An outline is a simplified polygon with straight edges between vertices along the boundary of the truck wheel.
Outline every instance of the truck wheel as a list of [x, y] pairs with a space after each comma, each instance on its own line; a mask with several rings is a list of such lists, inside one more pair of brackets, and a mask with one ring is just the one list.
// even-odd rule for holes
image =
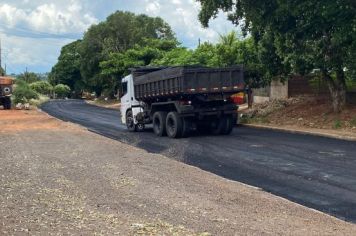
[[153, 128], [154, 132], [156, 135], [161, 137], [166, 135], [166, 122], [167, 112], [157, 111], [159, 112], [155, 112], [153, 116]]
[[3, 102], [4, 110], [8, 110], [11, 109], [11, 98], [7, 97], [5, 98], [4, 99], [4, 104]]
[[224, 116], [221, 117], [216, 119], [212, 122], [210, 126], [210, 130], [213, 135], [219, 135], [223, 133], [225, 128], [226, 128], [226, 117]]
[[183, 136], [184, 130], [184, 121], [179, 115], [177, 112], [169, 112], [166, 119], [166, 129], [168, 137], [173, 138], [180, 138]]
[[145, 129], [145, 124], [140, 123], [135, 126], [135, 131], [139, 132], [143, 132]]
[[224, 126], [221, 134], [226, 135], [230, 134], [232, 132], [234, 125], [234, 120], [232, 116], [225, 116], [223, 120], [224, 124]]
[[182, 137], [188, 137], [192, 129], [193, 124], [192, 120], [188, 118], [184, 118], [183, 121], [183, 128]]
[[134, 120], [133, 115], [131, 110], [127, 112], [126, 117], [126, 123], [127, 129], [131, 132], [135, 132], [136, 130], [136, 125], [134, 124]]

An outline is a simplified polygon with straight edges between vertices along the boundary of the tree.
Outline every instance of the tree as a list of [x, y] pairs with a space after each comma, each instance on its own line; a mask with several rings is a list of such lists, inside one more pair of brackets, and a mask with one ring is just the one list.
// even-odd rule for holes
[[29, 85], [31, 89], [40, 94], [45, 95], [49, 95], [53, 91], [53, 87], [49, 82], [45, 81], [38, 81]]
[[16, 103], [25, 103], [32, 99], [36, 99], [38, 98], [38, 94], [33, 90], [30, 87], [24, 80], [18, 80], [18, 79], [14, 82], [16, 82], [16, 86], [14, 92], [13, 91], [14, 101]]
[[[122, 54], [138, 45], [144, 46], [147, 39], [175, 40], [174, 35], [169, 25], [160, 18], [154, 18], [143, 15], [137, 15], [127, 12], [118, 11], [107, 18], [105, 22], [92, 26], [86, 33], [80, 46], [81, 64], [80, 68], [83, 79], [88, 88], [95, 91], [99, 97], [103, 90], [110, 87], [114, 90], [113, 81], [116, 85], [120, 79], [111, 76], [116, 73], [114, 68], [109, 69], [113, 61], [122, 61]], [[102, 67], [104, 71], [100, 71]], [[100, 67], [101, 62], [102, 66]]]
[[0, 64], [0, 76], [5, 76], [5, 71]]
[[81, 57], [79, 53], [79, 47], [81, 43], [81, 39], [64, 46], [61, 50], [61, 53], [58, 60], [57, 64], [53, 67], [51, 72], [49, 75], [49, 81], [52, 85], [63, 84], [68, 85], [72, 90], [77, 92], [75, 93], [80, 93], [84, 89], [84, 85], [80, 71]]
[[70, 87], [66, 85], [62, 84], [59, 84], [54, 87], [54, 92], [58, 98], [65, 98], [69, 96], [71, 91]]
[[27, 83], [29, 84], [32, 83], [39, 81], [40, 81], [40, 76], [38, 74], [31, 72], [27, 72], [27, 71], [23, 73], [18, 76], [17, 77], [18, 80], [22, 80]]
[[273, 47], [263, 49], [268, 50], [272, 49], [280, 59], [284, 73], [286, 68], [290, 67], [292, 73], [309, 73], [314, 69], [319, 69], [322, 73], [323, 79], [328, 86], [332, 99], [333, 111], [338, 112], [342, 110], [346, 103], [346, 86], [344, 69], [346, 68], [352, 71], [355, 65], [351, 63], [355, 48], [356, 40], [356, 6], [351, 0], [327, 0], [323, 1], [313, 0], [294, 1], [282, 0], [275, 0], [269, 1], [257, 0], [220, 1], [212, 0], [200, 0], [202, 7], [199, 18], [203, 25], [207, 27], [210, 19], [216, 16], [220, 9], [228, 13], [228, 19], [237, 24], [241, 24], [244, 32], [249, 32], [258, 43], [267, 36], [273, 42]]

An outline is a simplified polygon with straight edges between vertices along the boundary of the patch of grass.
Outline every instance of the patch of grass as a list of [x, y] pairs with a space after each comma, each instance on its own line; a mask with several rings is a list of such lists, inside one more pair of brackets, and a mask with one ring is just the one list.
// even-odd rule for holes
[[356, 127], [356, 118], [353, 118], [350, 122], [351, 126]]
[[255, 118], [251, 119], [251, 123], [267, 124], [270, 123], [267, 117], [265, 116], [261, 116], [259, 117], [253, 117]]
[[49, 101], [49, 97], [42, 95], [38, 95], [40, 96], [36, 99], [32, 99], [28, 102], [33, 106], [39, 107], [42, 104], [48, 101]]
[[342, 128], [342, 122], [339, 120], [335, 120], [333, 124], [333, 128], [335, 129], [339, 129]]
[[245, 115], [241, 116], [239, 119], [239, 123], [242, 124], [249, 124], [250, 122], [250, 118], [249, 118]]

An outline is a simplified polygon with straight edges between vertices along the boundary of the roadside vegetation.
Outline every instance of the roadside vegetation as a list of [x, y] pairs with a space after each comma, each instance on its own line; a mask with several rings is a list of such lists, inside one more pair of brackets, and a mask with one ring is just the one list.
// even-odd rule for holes
[[38, 106], [47, 101], [51, 98], [65, 98], [69, 96], [71, 92], [70, 88], [66, 85], [60, 84], [54, 86], [50, 84], [45, 76], [31, 72], [26, 72], [21, 74], [16, 77], [13, 95], [12, 100], [15, 105], [20, 104], [29, 104], [33, 106]]
[[71, 43], [63, 47], [57, 63], [49, 75], [49, 80], [52, 85], [65, 84], [79, 97], [83, 92], [95, 92], [97, 97], [103, 96], [113, 98], [120, 88], [120, 79], [129, 73], [128, 68], [138, 66], [197, 65], [213, 67], [217, 66], [222, 67], [243, 64], [246, 69], [246, 78], [247, 86], [251, 88], [260, 87], [275, 79], [284, 81], [294, 75], [305, 76], [314, 76], [321, 79], [330, 92], [333, 112], [339, 112], [346, 107], [346, 92], [348, 88], [354, 89], [356, 81], [356, 21], [350, 19], [355, 19], [356, 7], [346, 1], [341, 3], [337, 2], [309, 0], [292, 3], [285, 1], [279, 2], [251, 1], [247, 0], [235, 2], [227, 1], [203, 0], [199, 18], [204, 27], [208, 27], [209, 20], [215, 17], [219, 10], [229, 13], [229, 18], [233, 23], [242, 27], [242, 33], [232, 32], [221, 36], [218, 43], [202, 42], [196, 49], [189, 49], [182, 46], [178, 41], [170, 26], [159, 17], [154, 18], [143, 15], [136, 15], [132, 13], [119, 11], [109, 16], [105, 21], [90, 27], [82, 39]]
[[301, 96], [299, 97], [291, 98], [284, 100], [274, 100], [272, 101], [254, 105], [253, 109], [248, 109], [241, 111], [241, 116], [240, 123], [245, 124], [257, 124], [275, 127], [302, 128], [303, 129], [317, 129], [342, 131], [356, 133], [356, 106], [350, 106], [339, 113], [335, 113], [330, 110], [329, 98], [325, 97], [305, 96]]

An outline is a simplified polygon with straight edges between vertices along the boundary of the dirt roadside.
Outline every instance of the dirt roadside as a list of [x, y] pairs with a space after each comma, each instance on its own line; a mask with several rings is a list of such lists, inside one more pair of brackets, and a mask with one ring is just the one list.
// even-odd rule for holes
[[94, 234], [115, 235], [287, 235], [352, 235], [356, 230], [356, 225], [344, 222], [335, 218], [293, 203], [260, 190], [240, 183], [227, 180], [196, 168], [185, 165], [160, 155], [151, 154], [139, 149], [93, 134], [78, 126], [59, 121], [36, 111], [0, 111], [0, 176], [0, 234], [35, 234], [52, 235], [75, 234], [90, 235]]
[[340, 113], [334, 113], [331, 108], [329, 99], [324, 97], [304, 96], [292, 98], [284, 100], [275, 100], [261, 104], [255, 104], [252, 109], [244, 109], [239, 112], [243, 115], [240, 123], [257, 128], [267, 128], [284, 131], [288, 131], [296, 133], [315, 134], [315, 135], [355, 141], [356, 139], [356, 105], [349, 105]]

